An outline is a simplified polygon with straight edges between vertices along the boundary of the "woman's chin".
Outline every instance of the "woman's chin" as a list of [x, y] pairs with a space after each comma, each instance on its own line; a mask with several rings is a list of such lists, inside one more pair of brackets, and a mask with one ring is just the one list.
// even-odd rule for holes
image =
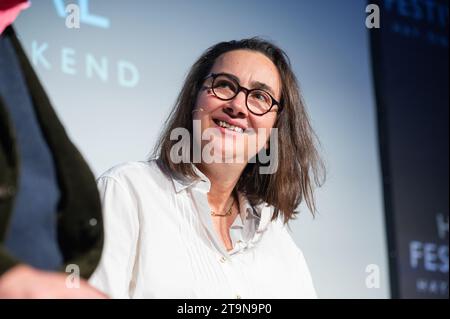
[[245, 155], [245, 151], [237, 150], [233, 147], [229, 148], [224, 148], [220, 143], [214, 144], [206, 146], [208, 149], [203, 148], [202, 154], [202, 158], [204, 162], [210, 163], [214, 162], [215, 163], [228, 163], [243, 164], [248, 162]]

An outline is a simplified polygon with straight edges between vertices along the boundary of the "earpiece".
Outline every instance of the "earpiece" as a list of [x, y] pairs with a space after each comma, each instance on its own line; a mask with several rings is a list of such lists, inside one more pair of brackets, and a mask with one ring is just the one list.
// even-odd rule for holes
[[197, 112], [205, 111], [204, 110], [204, 109], [200, 107], [200, 108], [193, 110], [192, 113]]

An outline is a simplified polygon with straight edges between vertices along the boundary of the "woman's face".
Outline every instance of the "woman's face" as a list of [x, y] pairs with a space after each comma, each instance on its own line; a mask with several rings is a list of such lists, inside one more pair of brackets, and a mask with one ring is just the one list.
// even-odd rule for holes
[[[212, 132], [213, 140], [202, 140], [201, 145], [202, 151], [207, 143], [210, 148], [214, 148], [214, 154], [217, 150], [222, 158], [229, 159], [231, 154], [235, 162], [240, 155], [245, 159], [245, 163], [259, 151], [265, 145], [276, 120], [278, 106], [274, 106], [271, 111], [261, 116], [251, 113], [246, 106], [246, 96], [244, 91], [239, 92], [232, 100], [226, 101], [220, 99], [210, 90], [205, 88], [200, 91], [197, 98], [196, 107], [192, 118], [201, 122], [202, 137]], [[224, 73], [234, 76], [242, 87], [249, 89], [261, 88], [261, 84], [265, 84], [265, 91], [269, 92], [275, 100], [280, 101], [281, 89], [281, 80], [276, 66], [263, 54], [255, 51], [243, 50], [236, 50], [225, 53], [218, 57], [210, 73]], [[226, 128], [220, 121], [239, 127], [243, 130]], [[210, 87], [212, 82], [211, 77], [204, 82], [205, 87]]]

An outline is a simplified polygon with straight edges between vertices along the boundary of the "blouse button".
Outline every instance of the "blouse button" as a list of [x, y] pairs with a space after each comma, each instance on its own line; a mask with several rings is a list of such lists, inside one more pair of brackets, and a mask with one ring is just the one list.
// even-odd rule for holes
[[241, 297], [238, 293], [235, 297], [237, 299], [241, 299]]
[[226, 258], [224, 256], [220, 256], [222, 257], [218, 260], [222, 263], [225, 263], [226, 262]]

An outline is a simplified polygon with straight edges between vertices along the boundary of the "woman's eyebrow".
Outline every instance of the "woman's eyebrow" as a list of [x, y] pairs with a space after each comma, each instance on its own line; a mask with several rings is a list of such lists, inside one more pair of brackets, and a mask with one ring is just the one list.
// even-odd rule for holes
[[253, 81], [251, 84], [252, 87], [256, 89], [259, 89], [267, 91], [273, 95], [274, 96], [275, 96], [274, 92], [271, 87], [264, 83], [257, 81]]
[[[251, 85], [251, 89], [259, 89], [267, 91], [273, 95], [273, 96], [275, 95], [273, 89], [268, 85], [262, 82], [257, 81], [253, 81], [250, 85]], [[221, 74], [227, 75], [228, 76], [235, 80], [236, 82], [240, 83], [240, 81], [238, 77], [233, 74], [222, 72]]]

